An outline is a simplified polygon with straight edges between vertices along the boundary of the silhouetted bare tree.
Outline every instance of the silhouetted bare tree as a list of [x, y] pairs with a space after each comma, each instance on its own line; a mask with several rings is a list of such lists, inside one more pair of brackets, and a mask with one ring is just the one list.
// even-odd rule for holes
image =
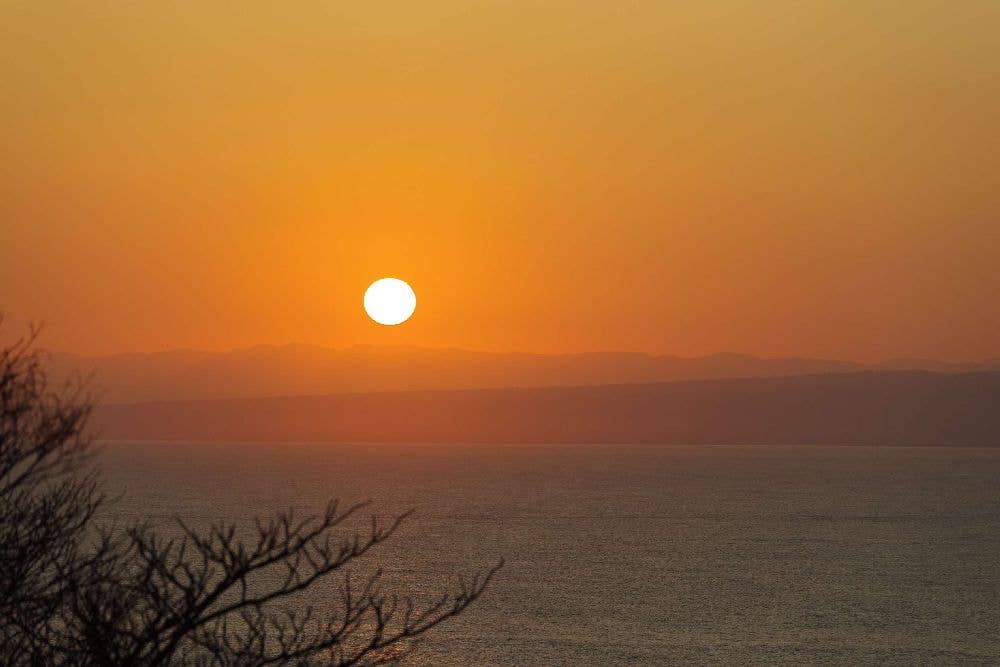
[[90, 411], [89, 403], [77, 393], [59, 394], [49, 391], [40, 355], [34, 350], [35, 333], [0, 349], [0, 656], [7, 663], [13, 658], [37, 660], [46, 647], [38, 642], [71, 591], [69, 584], [91, 566], [80, 547], [88, 526], [102, 500], [95, 478], [84, 470], [90, 447], [83, 431]]
[[[346, 522], [365, 507], [365, 503], [344, 507], [331, 502], [322, 515], [300, 518], [291, 510], [268, 520], [255, 519], [253, 528], [242, 533], [235, 524], [219, 524], [200, 532], [177, 519], [177, 529], [167, 537], [148, 524], [100, 530], [92, 526], [95, 513], [103, 503], [96, 479], [84, 469], [91, 444], [84, 433], [90, 404], [77, 393], [61, 398], [47, 390], [43, 369], [31, 336], [0, 352], [0, 648], [2, 664], [109, 665], [374, 665], [396, 663], [407, 657], [428, 630], [459, 614], [480, 597], [503, 562], [423, 603], [385, 590], [380, 570], [353, 579], [348, 566], [392, 536], [408, 513], [383, 523], [372, 517], [367, 531], [348, 530]], [[333, 579], [337, 584], [319, 609], [303, 596], [316, 583]]]

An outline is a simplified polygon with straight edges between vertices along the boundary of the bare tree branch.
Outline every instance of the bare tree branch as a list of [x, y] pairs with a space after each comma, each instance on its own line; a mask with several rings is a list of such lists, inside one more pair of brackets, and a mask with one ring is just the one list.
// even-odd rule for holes
[[[321, 514], [301, 517], [291, 509], [241, 531], [235, 523], [218, 523], [199, 531], [178, 518], [169, 538], [147, 523], [97, 529], [93, 517], [104, 502], [96, 477], [88, 469], [91, 445], [85, 430], [91, 404], [80, 388], [49, 392], [34, 332], [0, 351], [0, 663], [14, 665], [154, 666], [159, 665], [377, 665], [398, 663], [409, 656], [425, 633], [462, 612], [481, 596], [504, 562], [468, 579], [461, 579], [430, 602], [388, 592], [382, 572], [351, 573], [367, 554], [395, 535], [411, 511], [382, 522], [373, 515], [363, 531], [348, 526], [369, 503], [343, 506], [332, 500]], [[319, 611], [302, 596], [331, 579], [335, 582]]]

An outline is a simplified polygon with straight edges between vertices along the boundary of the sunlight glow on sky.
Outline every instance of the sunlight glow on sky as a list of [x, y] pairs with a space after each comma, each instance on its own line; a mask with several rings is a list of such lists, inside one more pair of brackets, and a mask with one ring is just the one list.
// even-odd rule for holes
[[[220, 3], [189, 0], [133, 3], [4, 2], [0, 46], [0, 307], [12, 324], [45, 320], [48, 346], [82, 352], [148, 351], [177, 347], [220, 349], [261, 343], [402, 344], [548, 352], [619, 349], [688, 355], [723, 351], [863, 359], [909, 356], [967, 359], [1000, 356], [1000, 65], [1000, 3], [990, 0], [955, 2], [545, 2]], [[400, 327], [378, 327], [359, 308], [358, 295], [379, 275], [405, 275], [420, 293], [420, 316]]]

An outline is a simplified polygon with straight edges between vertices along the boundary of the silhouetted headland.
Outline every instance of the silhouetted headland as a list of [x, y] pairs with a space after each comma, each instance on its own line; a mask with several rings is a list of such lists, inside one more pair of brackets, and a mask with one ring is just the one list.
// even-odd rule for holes
[[122, 354], [91, 358], [65, 354], [52, 355], [53, 376], [58, 379], [79, 371], [93, 376], [102, 401], [112, 403], [365, 392], [623, 384], [745, 377], [769, 377], [876, 370], [924, 370], [946, 372], [1000, 371], [1000, 360], [958, 363], [921, 359], [898, 359], [870, 365], [847, 361], [788, 357], [765, 358], [744, 354], [725, 353], [698, 357], [683, 357], [632, 352], [606, 352], [558, 354], [502, 353], [407, 346], [358, 346], [342, 349], [295, 344], [280, 346], [259, 346], [223, 352], [185, 350], [140, 354]]
[[103, 405], [95, 417], [103, 438], [222, 441], [341, 441], [376, 442], [752, 444], [811, 445], [1000, 446], [1000, 372], [942, 373], [919, 371], [867, 371], [852, 373], [762, 378], [739, 378], [593, 386], [432, 391], [412, 391]]

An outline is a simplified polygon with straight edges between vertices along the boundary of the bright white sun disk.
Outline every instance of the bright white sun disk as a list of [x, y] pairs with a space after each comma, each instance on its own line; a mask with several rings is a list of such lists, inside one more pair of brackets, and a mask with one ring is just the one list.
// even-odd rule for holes
[[366, 291], [364, 297], [364, 308], [371, 319], [380, 324], [387, 325], [397, 325], [407, 320], [415, 310], [416, 298], [414, 291], [406, 282], [395, 278], [382, 278], [371, 284]]

